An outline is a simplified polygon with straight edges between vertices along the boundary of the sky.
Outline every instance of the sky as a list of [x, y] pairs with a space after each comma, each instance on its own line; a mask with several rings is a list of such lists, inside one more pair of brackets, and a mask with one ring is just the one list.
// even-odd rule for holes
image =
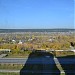
[[74, 8], [75, 0], [0, 0], [0, 29], [45, 29], [49, 28], [47, 29], [60, 28], [75, 28], [75, 26], [74, 21], [75, 23], [74, 16], [75, 18], [74, 11], [75, 11]]

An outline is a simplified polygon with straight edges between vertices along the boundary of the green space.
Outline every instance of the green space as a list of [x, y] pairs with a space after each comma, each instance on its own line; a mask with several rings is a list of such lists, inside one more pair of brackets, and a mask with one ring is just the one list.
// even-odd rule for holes
[[23, 65], [19, 64], [0, 64], [0, 69], [3, 70], [1, 69], [12, 70], [21, 70], [23, 67]]
[[[24, 51], [18, 51], [20, 52], [13, 51], [9, 53], [4, 53], [7, 54], [4, 58], [27, 58], [28, 57], [31, 52], [32, 54], [32, 50], [28, 50]], [[57, 51], [49, 52], [52, 54], [57, 57], [67, 56], [74, 55], [75, 55], [75, 53], [72, 51], [68, 51], [70, 50], [66, 51]], [[36, 49], [35, 51], [37, 51]]]
[[[20, 73], [0, 73], [0, 75], [20, 75]], [[63, 73], [61, 74], [59, 75], [66, 75]]]
[[8, 53], [8, 55], [4, 58], [25, 58], [29, 56], [29, 54], [33, 51], [27, 51], [29, 50], [25, 51], [21, 52], [23, 51], [21, 51], [17, 53], [14, 51], [10, 53]]
[[55, 56], [58, 57], [69, 56], [74, 56], [75, 54], [73, 51], [57, 51], [56, 53], [55, 51]]
[[13, 73], [10, 72], [6, 73], [0, 73], [0, 75], [20, 75], [20, 73]]

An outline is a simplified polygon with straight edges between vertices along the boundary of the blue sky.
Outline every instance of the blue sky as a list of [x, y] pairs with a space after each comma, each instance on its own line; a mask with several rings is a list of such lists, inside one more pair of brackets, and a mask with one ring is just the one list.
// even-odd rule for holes
[[51, 28], [49, 29], [56, 28], [74, 28], [74, 0], [0, 0], [0, 29], [14, 29], [12, 28], [19, 29], [32, 29]]

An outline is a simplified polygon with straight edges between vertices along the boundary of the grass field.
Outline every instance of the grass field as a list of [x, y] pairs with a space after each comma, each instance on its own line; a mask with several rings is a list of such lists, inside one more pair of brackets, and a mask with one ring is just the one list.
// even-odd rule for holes
[[33, 51], [26, 51], [24, 52], [17, 53], [13, 52], [15, 53], [12, 52], [8, 54], [5, 58], [24, 58], [29, 56], [29, 54]]
[[0, 69], [13, 70], [21, 70], [23, 67], [23, 65], [15, 64], [16, 65], [10, 64], [0, 64]]
[[[20, 75], [20, 73], [0, 73], [0, 75]], [[59, 75], [66, 75], [62, 73], [62, 74]]]
[[20, 75], [20, 73], [0, 73], [0, 75]]

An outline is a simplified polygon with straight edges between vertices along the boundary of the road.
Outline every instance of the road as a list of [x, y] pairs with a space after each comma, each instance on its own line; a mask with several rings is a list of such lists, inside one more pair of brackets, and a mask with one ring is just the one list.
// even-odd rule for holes
[[27, 58], [0, 58], [0, 65], [1, 63], [4, 64], [25, 64], [25, 63], [27, 60]]
[[61, 58], [63, 57], [57, 58], [53, 58], [55, 57], [51, 54], [46, 52], [35, 52], [37, 53], [32, 52], [29, 56], [28, 58], [0, 58], [0, 63], [4, 64], [2, 63], [8, 64], [12, 63], [13, 64], [24, 64], [23, 68], [20, 70], [20, 75], [60, 75], [60, 71], [56, 64], [59, 64], [59, 62], [63, 70], [66, 74], [67, 75], [70, 73], [70, 74], [74, 73], [75, 74], [74, 70], [75, 72], [75, 57], [65, 57]]
[[[10, 63], [9, 64], [11, 63], [16, 64], [24, 64], [23, 68], [20, 70], [20, 75], [26, 75], [24, 74], [29, 75], [33, 75], [34, 72], [35, 75], [39, 74], [38, 75], [44, 74], [45, 75], [51, 75], [52, 73], [59, 73], [56, 75], [59, 75], [60, 72], [55, 63], [53, 57], [53, 55], [49, 53], [45, 52], [32, 52], [29, 56], [28, 58], [0, 58], [0, 63], [3, 63], [1, 64], [6, 63], [4, 64], [8, 63], [6, 64]], [[4, 72], [8, 72], [6, 71], [4, 70]], [[9, 69], [8, 71], [10, 71]], [[52, 74], [54, 75], [56, 74]]]
[[1, 72], [4, 73], [13, 73], [11, 72], [16, 73], [20, 72], [20, 70], [8, 70], [4, 69], [6, 70], [0, 70], [0, 74]]

